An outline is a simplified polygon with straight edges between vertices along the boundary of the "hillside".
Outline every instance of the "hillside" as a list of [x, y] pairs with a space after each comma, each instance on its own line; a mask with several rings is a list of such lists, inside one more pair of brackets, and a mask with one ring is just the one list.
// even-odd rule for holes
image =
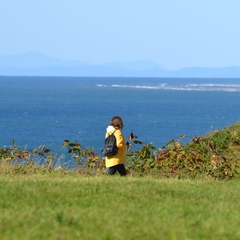
[[[240, 178], [240, 122], [228, 127], [211, 133], [205, 136], [194, 137], [190, 142], [184, 145], [180, 142], [184, 135], [180, 136], [177, 140], [170, 140], [165, 146], [160, 149], [156, 149], [152, 144], [145, 144], [140, 141], [133, 138], [130, 144], [130, 148], [127, 154], [127, 161], [126, 168], [130, 176], [153, 176], [158, 178], [205, 179], [227, 179]], [[67, 174], [72, 173], [91, 174], [106, 174], [104, 159], [102, 154], [90, 149], [82, 149], [78, 142], [72, 143], [66, 139], [62, 146], [67, 148], [68, 152], [75, 163], [75, 167], [70, 169], [63, 166], [59, 165], [59, 161], [51, 151], [43, 146], [40, 146], [35, 149], [31, 150], [22, 149], [13, 142], [12, 146], [8, 147], [0, 148], [0, 174], [32, 174], [44, 172], [55, 172]], [[69, 156], [64, 156], [69, 160]], [[134, 147], [138, 144], [138, 148]]]
[[63, 60], [35, 52], [31, 52], [23, 54], [0, 56], [0, 75], [3, 76], [73, 76], [86, 77], [84, 76], [93, 77], [172, 77], [176, 78], [180, 77], [193, 78], [240, 78], [240, 67], [236, 66], [228, 66], [220, 68], [192, 67], [175, 70], [169, 70], [154, 62], [148, 60], [121, 62], [112, 62], [108, 63], [94, 64], [78, 61], [71, 61]]

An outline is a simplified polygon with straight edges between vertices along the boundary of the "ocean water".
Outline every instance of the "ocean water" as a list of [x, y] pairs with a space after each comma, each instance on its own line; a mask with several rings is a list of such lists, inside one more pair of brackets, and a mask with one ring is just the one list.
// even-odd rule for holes
[[28, 149], [43, 145], [55, 152], [61, 151], [63, 141], [67, 138], [71, 141], [78, 140], [83, 147], [93, 147], [97, 151], [101, 151], [103, 145], [105, 130], [113, 116], [120, 115], [123, 119], [125, 125], [123, 132], [127, 139], [131, 131], [142, 141], [158, 147], [164, 146], [170, 139], [175, 139], [182, 134], [187, 134], [183, 141], [187, 142], [195, 136], [205, 135], [213, 130], [222, 128], [235, 123], [240, 119], [240, 79], [190, 79], [156, 78], [101, 78], [73, 77], [2, 77], [0, 79], [0, 147], [10, 145], [13, 139], [19, 145]]

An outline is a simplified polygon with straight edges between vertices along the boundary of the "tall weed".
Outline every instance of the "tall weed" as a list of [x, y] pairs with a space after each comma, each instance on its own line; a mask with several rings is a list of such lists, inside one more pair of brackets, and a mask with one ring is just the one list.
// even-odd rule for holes
[[[129, 175], [136, 176], [153, 176], [158, 178], [199, 179], [229, 179], [240, 178], [240, 122], [235, 124], [221, 130], [215, 131], [205, 136], [195, 136], [191, 141], [186, 144], [182, 144], [182, 140], [185, 136], [184, 134], [175, 139], [170, 140], [165, 146], [158, 148], [150, 144], [135, 139], [139, 138], [131, 133], [129, 139], [130, 143], [130, 147], [127, 153], [127, 159], [126, 168]], [[78, 141], [72, 142], [66, 139], [62, 146], [67, 150], [75, 164], [72, 168], [58, 163], [63, 162], [65, 157], [61, 155], [62, 161], [48, 149], [44, 146], [40, 146], [32, 150], [22, 149], [13, 142], [9, 147], [0, 148], [0, 173], [17, 173], [24, 174], [41, 172], [66, 171], [76, 171], [77, 173], [94, 175], [95, 174], [105, 174], [105, 160], [102, 154], [88, 148], [82, 149], [81, 145]]]

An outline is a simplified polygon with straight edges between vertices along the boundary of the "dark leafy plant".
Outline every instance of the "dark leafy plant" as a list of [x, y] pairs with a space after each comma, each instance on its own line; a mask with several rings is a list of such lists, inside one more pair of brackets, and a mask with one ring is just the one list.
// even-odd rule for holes
[[31, 150], [24, 149], [19, 146], [16, 145], [14, 140], [13, 140], [11, 145], [7, 147], [0, 148], [0, 161], [1, 167], [4, 163], [7, 164], [12, 167], [5, 170], [2, 166], [1, 170], [0, 172], [7, 171], [9, 170], [16, 173], [24, 173], [31, 172], [34, 168], [34, 171], [42, 165], [46, 169], [51, 170], [53, 167], [53, 162], [56, 157], [52, 154], [51, 154], [49, 149], [45, 148], [45, 146], [43, 145]]
[[[228, 127], [221, 130], [215, 131], [206, 136], [194, 136], [191, 141], [184, 145], [180, 141], [186, 135], [182, 135], [175, 139], [170, 140], [166, 145], [158, 149], [151, 144], [136, 140], [138, 137], [131, 133], [129, 139], [130, 145], [127, 154], [127, 162], [126, 167], [127, 171], [133, 175], [141, 175], [139, 176], [149, 175], [160, 178], [180, 178], [203, 179], [227, 179], [240, 178], [240, 122]], [[9, 147], [0, 148], [0, 173], [9, 173], [2, 166], [6, 163], [12, 166], [10, 172], [17, 173], [36, 172], [36, 158], [41, 160], [42, 168], [47, 171], [51, 171], [55, 168], [53, 163], [56, 157], [44, 146], [40, 146], [32, 150], [23, 149], [15, 144], [14, 140]], [[105, 165], [104, 158], [101, 158], [99, 154], [92, 149], [82, 148], [78, 141], [72, 142], [68, 140], [64, 140], [63, 147], [67, 147], [68, 151], [71, 155], [79, 172], [92, 174], [105, 172]]]
[[104, 159], [101, 158], [99, 154], [92, 149], [87, 149], [89, 148], [82, 149], [81, 145], [77, 140], [74, 142], [70, 142], [70, 141], [66, 139], [61, 146], [69, 148], [68, 149], [68, 153], [70, 153], [75, 161], [75, 167], [80, 168], [86, 171], [87, 168], [100, 172], [104, 171], [105, 165]]
[[128, 154], [128, 160], [127, 169], [134, 174], [151, 174], [158, 177], [191, 178], [204, 178], [225, 179], [240, 178], [240, 124], [238, 123], [224, 130], [214, 132], [206, 136], [194, 137], [190, 142], [183, 146], [180, 140], [186, 136], [184, 135], [179, 136], [177, 140], [172, 139], [164, 146], [157, 150], [155, 147], [148, 144], [143, 144], [142, 148], [137, 150], [132, 150], [130, 154]]

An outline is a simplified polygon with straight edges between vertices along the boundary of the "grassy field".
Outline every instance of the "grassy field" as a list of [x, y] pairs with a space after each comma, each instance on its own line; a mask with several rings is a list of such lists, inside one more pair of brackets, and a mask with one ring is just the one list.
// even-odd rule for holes
[[37, 175], [0, 175], [0, 239], [8, 240], [21, 239], [53, 239], [57, 240], [68, 239], [164, 239], [240, 239], [240, 184], [238, 180], [227, 181], [179, 180], [172, 179], [168, 180], [155, 179], [147, 177], [140, 178], [112, 176], [92, 176], [53, 174]]

